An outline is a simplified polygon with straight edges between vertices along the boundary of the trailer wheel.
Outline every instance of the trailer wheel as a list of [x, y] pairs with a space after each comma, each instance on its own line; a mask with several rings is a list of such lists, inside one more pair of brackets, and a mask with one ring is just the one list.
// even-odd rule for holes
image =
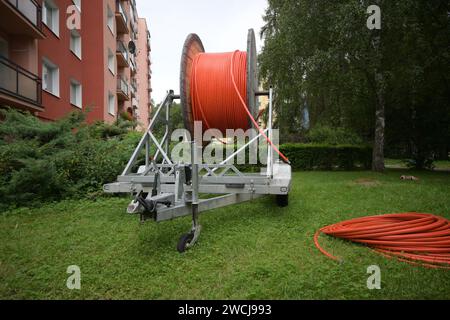
[[276, 202], [279, 207], [287, 207], [289, 204], [289, 195], [277, 195], [276, 198]]
[[193, 240], [194, 236], [194, 235], [191, 231], [191, 233], [184, 234], [181, 236], [177, 245], [177, 251], [180, 253], [182, 253], [186, 251], [186, 248], [189, 243]]

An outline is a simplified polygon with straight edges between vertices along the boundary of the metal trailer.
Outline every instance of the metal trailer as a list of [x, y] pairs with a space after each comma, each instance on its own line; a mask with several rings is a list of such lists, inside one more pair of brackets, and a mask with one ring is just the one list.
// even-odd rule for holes
[[[183, 83], [187, 78], [184, 73], [189, 57], [183, 53], [181, 80], [181, 95], [176, 95], [171, 90], [157, 109], [151, 122], [135, 150], [122, 174], [118, 177], [117, 182], [105, 185], [104, 193], [128, 193], [134, 197], [126, 211], [131, 214], [139, 214], [141, 223], [151, 219], [157, 222], [170, 220], [192, 214], [192, 230], [181, 236], [177, 246], [178, 252], [183, 252], [195, 244], [201, 231], [201, 227], [198, 220], [199, 213], [213, 209], [247, 201], [267, 195], [275, 195], [279, 206], [287, 206], [291, 182], [291, 165], [275, 160], [273, 149], [269, 145], [267, 156], [267, 167], [261, 169], [260, 173], [243, 173], [233, 164], [235, 157], [242, 153], [264, 136], [260, 133], [251, 137], [247, 143], [219, 164], [205, 164], [198, 160], [203, 147], [194, 141], [190, 143], [191, 158], [189, 163], [175, 163], [171, 160], [169, 147], [171, 138], [170, 111], [174, 100], [182, 99], [183, 110], [186, 129], [190, 129], [193, 138], [190, 115], [186, 107], [189, 97], [185, 96], [189, 91], [189, 83]], [[256, 83], [256, 50], [253, 30], [249, 30], [248, 46], [249, 58], [248, 68], [249, 82], [249, 107], [254, 108], [258, 96], [265, 95], [269, 96], [269, 116], [267, 127], [263, 132], [272, 140], [273, 136], [272, 123], [273, 112], [272, 108], [273, 90], [266, 92], [257, 92]], [[192, 52], [192, 48], [202, 51], [203, 47], [197, 35], [189, 35], [185, 45], [185, 52]], [[165, 127], [165, 134], [160, 142], [152, 132], [159, 122]], [[142, 153], [145, 153], [145, 165], [137, 167], [136, 163]], [[218, 195], [207, 199], [201, 199], [200, 194]], [[157, 159], [162, 159], [159, 164]]]

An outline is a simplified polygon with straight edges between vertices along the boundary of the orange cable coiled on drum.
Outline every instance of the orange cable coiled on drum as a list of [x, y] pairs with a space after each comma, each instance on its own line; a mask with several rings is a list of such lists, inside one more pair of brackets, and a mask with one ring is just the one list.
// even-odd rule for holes
[[433, 268], [437, 268], [450, 269], [450, 221], [441, 217], [429, 214], [417, 213], [410, 213], [392, 214], [359, 218], [339, 223], [325, 227], [316, 232], [314, 239], [316, 247], [325, 255], [334, 260], [340, 260], [326, 251], [320, 245], [318, 240], [321, 233], [358, 243], [364, 244], [372, 248], [377, 252], [389, 258], [396, 258], [401, 261]]
[[271, 146], [282, 158], [285, 162], [289, 163], [287, 157], [283, 155], [259, 126], [249, 110], [245, 101], [247, 89], [247, 53], [242, 51], [236, 51], [227, 53], [199, 53], [194, 57], [192, 72], [190, 77], [191, 89], [191, 102], [194, 121], [202, 121], [206, 126], [206, 130], [211, 129], [218, 129], [225, 135], [227, 129], [241, 129], [246, 130], [250, 128], [250, 124], [248, 120], [249, 118], [261, 134]]

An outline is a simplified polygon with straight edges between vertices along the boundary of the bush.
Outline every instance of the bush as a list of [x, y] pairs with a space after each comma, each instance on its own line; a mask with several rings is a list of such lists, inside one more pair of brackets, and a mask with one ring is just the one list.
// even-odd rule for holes
[[335, 169], [352, 170], [359, 167], [370, 170], [372, 158], [372, 148], [368, 146], [340, 145], [302, 144], [285, 144], [280, 147], [280, 151], [284, 153], [289, 159], [294, 170], [314, 170], [321, 169], [330, 170]]
[[338, 145], [361, 145], [363, 142], [359, 136], [353, 132], [345, 128], [334, 128], [327, 126], [316, 126], [309, 131], [306, 136], [307, 140], [311, 143], [317, 144]]
[[122, 122], [112, 125], [99, 122], [89, 126], [84, 123], [85, 113], [74, 113], [63, 119], [55, 122], [43, 122], [28, 114], [23, 114], [14, 110], [1, 110], [0, 112], [5, 119], [0, 125], [0, 207], [15, 206], [30, 206], [44, 202], [61, 200], [67, 198], [78, 198], [85, 197], [92, 192], [100, 193], [103, 184], [115, 181], [117, 176], [125, 166], [140, 138], [141, 134], [129, 131], [132, 123]]

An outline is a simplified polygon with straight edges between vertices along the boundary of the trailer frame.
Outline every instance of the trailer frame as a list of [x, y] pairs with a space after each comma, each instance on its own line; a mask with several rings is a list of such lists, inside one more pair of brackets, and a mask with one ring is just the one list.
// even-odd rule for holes
[[[117, 182], [104, 185], [104, 192], [113, 194], [124, 193], [132, 194], [133, 199], [126, 210], [130, 214], [139, 214], [141, 223], [151, 219], [157, 222], [170, 220], [192, 214], [192, 229], [187, 233], [181, 236], [177, 248], [179, 252], [183, 252], [195, 244], [200, 234], [199, 213], [222, 207], [253, 200], [268, 195], [276, 195], [279, 206], [286, 206], [288, 202], [288, 196], [291, 186], [291, 166], [275, 159], [273, 149], [268, 145], [267, 162], [267, 167], [262, 169], [260, 173], [250, 173], [242, 172], [234, 165], [229, 163], [236, 157], [259, 140], [263, 136], [261, 132], [249, 139], [248, 143], [241, 147], [221, 163], [217, 164], [207, 164], [199, 162], [199, 154], [202, 150], [202, 146], [195, 140], [190, 142], [191, 159], [190, 163], [176, 163], [170, 159], [170, 140], [172, 132], [170, 124], [170, 111], [174, 101], [180, 99], [180, 95], [175, 95], [173, 91], [168, 91], [166, 97], [158, 107], [148, 127], [134, 151], [121, 175], [117, 177]], [[273, 120], [273, 88], [266, 92], [257, 92], [258, 96], [265, 95], [269, 96], [269, 118], [266, 129], [262, 131], [272, 140], [273, 136], [272, 124]], [[152, 132], [159, 122], [166, 128], [162, 139], [158, 140]], [[145, 152], [145, 165], [139, 166], [136, 172], [132, 172], [142, 152]], [[201, 194], [216, 195], [205, 199], [201, 199]], [[156, 147], [156, 152], [151, 152], [152, 146]]]

